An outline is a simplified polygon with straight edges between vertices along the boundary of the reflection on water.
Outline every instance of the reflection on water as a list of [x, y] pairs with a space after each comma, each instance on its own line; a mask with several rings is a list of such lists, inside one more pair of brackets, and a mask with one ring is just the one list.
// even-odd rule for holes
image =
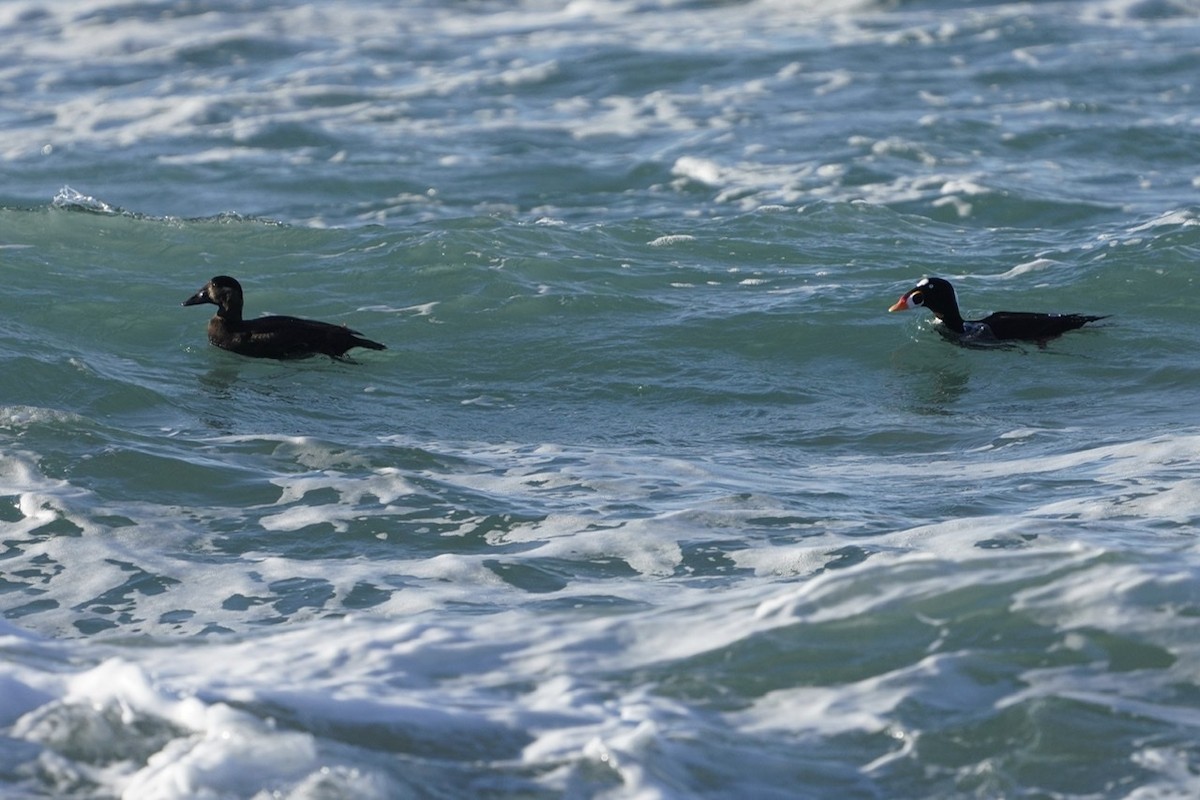
[[891, 361], [896, 373], [889, 381], [895, 396], [902, 399], [901, 405], [907, 410], [924, 415], [947, 415], [955, 412], [952, 407], [959, 403], [967, 393], [971, 379], [972, 365], [970, 359], [955, 349], [941, 347], [931, 348], [929, 343], [908, 344], [893, 352]]

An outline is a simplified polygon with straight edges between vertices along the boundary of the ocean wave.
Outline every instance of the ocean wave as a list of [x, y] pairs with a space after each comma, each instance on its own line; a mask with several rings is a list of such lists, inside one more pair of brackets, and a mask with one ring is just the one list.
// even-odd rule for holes
[[[1175, 708], [1171, 686], [1195, 655], [1163, 613], [1164, 580], [1195, 582], [1181, 565], [1137, 566], [1087, 548], [948, 560], [909, 555], [831, 571], [791, 589], [761, 585], [619, 616], [559, 610], [532, 626], [519, 615], [491, 615], [435, 624], [418, 620], [325, 622], [197, 645], [135, 650], [93, 642], [85, 659], [72, 642], [43, 642], [11, 629], [5, 631], [5, 714], [24, 750], [53, 754], [39, 778], [23, 778], [26, 787], [76, 771], [107, 789], [251, 792], [266, 784], [294, 789], [322, 779], [337, 786], [394, 791], [411, 783], [407, 762], [427, 760], [422, 779], [445, 785], [485, 785], [501, 795], [584, 786], [591, 790], [709, 792], [726, 785], [770, 787], [787, 778], [812, 786], [919, 787], [935, 796], [1009, 784], [980, 778], [978, 769], [997, 758], [993, 740], [1028, 743], [1030, 730], [1047, 734], [1082, 714], [1106, 730], [1132, 713], [1139, 722], [1125, 744], [1141, 755], [1097, 765], [1079, 760], [1068, 741], [1002, 749], [1008, 769], [1032, 769], [1039, 758], [1055, 753], [1077, 787], [1099, 786], [1122, 777], [1170, 782], [1169, 754], [1182, 745], [1189, 723]], [[971, 740], [931, 778], [919, 768], [936, 748], [956, 741]], [[1080, 592], [1121, 608], [1120, 617], [1079, 618]], [[800, 745], [814, 757], [798, 760], [784, 753]], [[1130, 692], [1130, 673], [1149, 691]], [[1153, 748], [1131, 740], [1154, 732]], [[704, 760], [718, 766], [698, 772], [690, 766]], [[249, 757], [258, 765], [254, 772], [239, 768]]]
[[[0, 157], [6, 165], [0, 239], [6, 281], [0, 443], [0, 794], [59, 796], [464, 796], [525, 797], [1058, 796], [1194, 794], [1197, 451], [1194, 267], [1200, 253], [1191, 134], [1197, 17], [1178, 3], [627, 2], [311, 5], [114, 3], [0, 4]], [[389, 348], [355, 363], [246, 359], [207, 344], [205, 313], [179, 304], [220, 273], [243, 281], [249, 314], [295, 314], [359, 328]], [[976, 350], [942, 340], [927, 314], [887, 314], [889, 304], [924, 274], [951, 278], [970, 316], [998, 308], [1110, 315], [1100, 324], [1039, 346]]]

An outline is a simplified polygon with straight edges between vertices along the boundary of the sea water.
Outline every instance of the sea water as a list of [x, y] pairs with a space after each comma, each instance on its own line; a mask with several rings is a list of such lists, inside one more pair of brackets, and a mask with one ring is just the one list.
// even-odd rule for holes
[[[1200, 434], [1196, 276], [1200, 252], [1200, 5], [1182, 0], [1009, 3], [631, 0], [293, 3], [258, 0], [17, 2], [0, 8], [0, 796], [74, 798], [678, 798], [1191, 797], [1200, 791]], [[207, 308], [179, 304], [219, 273], [242, 281], [248, 314], [285, 313], [345, 324], [389, 346], [345, 361], [253, 361], [206, 344]], [[963, 348], [941, 339], [926, 313], [885, 313], [923, 274], [952, 279], [968, 317], [1000, 309], [1112, 315], [1041, 347]]]

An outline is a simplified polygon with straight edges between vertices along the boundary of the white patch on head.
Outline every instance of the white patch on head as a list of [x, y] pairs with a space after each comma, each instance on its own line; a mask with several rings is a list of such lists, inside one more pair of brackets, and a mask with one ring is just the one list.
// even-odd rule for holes
[[930, 285], [930, 280], [927, 278], [923, 278], [917, 283], [915, 288], [922, 288]]

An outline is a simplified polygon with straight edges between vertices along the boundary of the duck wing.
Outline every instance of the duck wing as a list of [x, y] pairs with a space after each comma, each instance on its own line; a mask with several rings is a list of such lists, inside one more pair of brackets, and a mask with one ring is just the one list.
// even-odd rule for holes
[[339, 359], [349, 348], [364, 347], [372, 349], [387, 349], [382, 344], [363, 338], [362, 334], [345, 326], [290, 316], [266, 316], [242, 322], [241, 327], [241, 340], [235, 350], [243, 355], [284, 359], [305, 357], [322, 353]]
[[999, 311], [977, 321], [988, 326], [993, 337], [998, 340], [1008, 340], [1017, 339], [1043, 341], [1056, 337], [1068, 331], [1080, 328], [1089, 323], [1106, 318], [1101, 316], [1074, 314], [1054, 314], [1031, 312], [1015, 312]]

